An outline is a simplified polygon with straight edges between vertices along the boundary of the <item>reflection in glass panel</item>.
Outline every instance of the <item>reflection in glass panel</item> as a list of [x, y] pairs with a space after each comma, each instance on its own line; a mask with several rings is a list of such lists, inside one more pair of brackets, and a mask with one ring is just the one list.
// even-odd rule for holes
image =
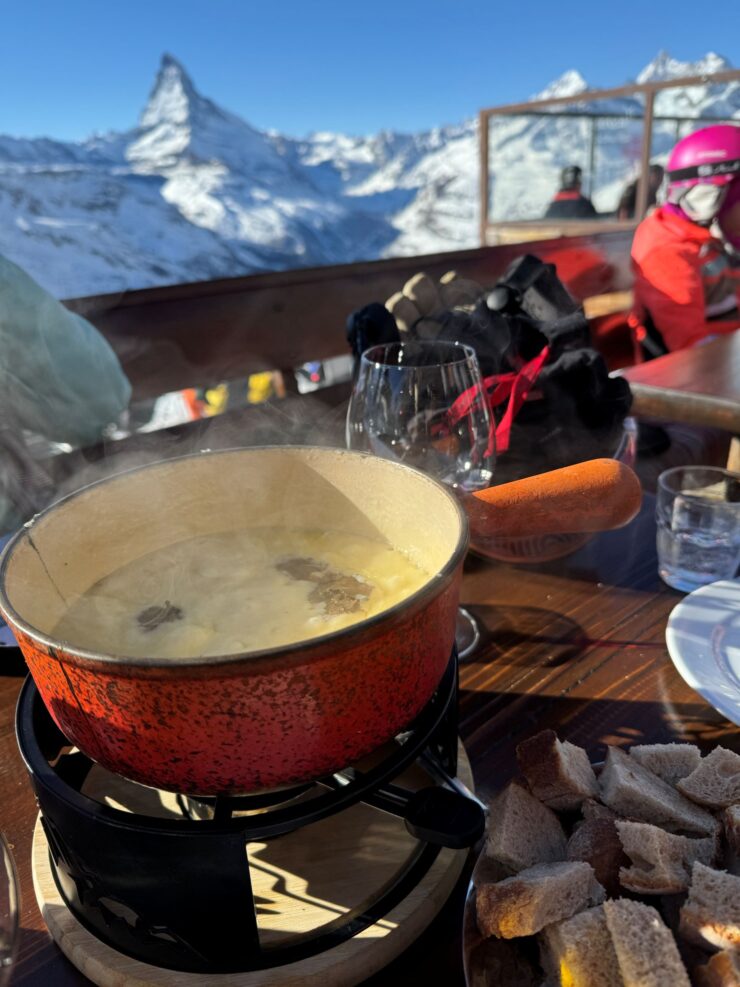
[[712, 124], [740, 121], [740, 82], [711, 85], [707, 84], [689, 87], [668, 88], [657, 93], [655, 99], [650, 154], [651, 162], [665, 166], [671, 151], [677, 141], [695, 131]]
[[[261, 371], [208, 386], [199, 386], [165, 393], [153, 398], [134, 400], [119, 421], [103, 431], [102, 439], [106, 442], [121, 440], [137, 433], [156, 432], [256, 405], [263, 405], [286, 398], [297, 391], [299, 395], [346, 383], [351, 379], [353, 364], [352, 355], [341, 355], [337, 357], [307, 363], [295, 368], [291, 377], [277, 370]], [[76, 447], [67, 443], [53, 442], [27, 431], [24, 435], [24, 445], [33, 459], [43, 461], [55, 456], [72, 452]]]
[[558, 189], [561, 169], [569, 165], [579, 166], [586, 175], [588, 167], [588, 153], [591, 122], [588, 118], [566, 114], [556, 117], [551, 114], [528, 114], [524, 115], [498, 116], [491, 117], [489, 135], [489, 173], [490, 219], [495, 222], [533, 220], [542, 218]]
[[597, 132], [594, 144], [592, 190], [592, 199], [600, 215], [604, 217], [626, 219], [632, 216], [618, 215], [620, 202], [628, 195], [639, 174], [644, 124], [642, 119], [606, 117], [597, 120]]
[[[489, 120], [489, 217], [492, 222], [531, 222], [548, 218], [553, 200], [573, 200], [575, 190], [564, 174], [564, 169], [576, 168], [581, 170], [581, 195], [591, 200], [600, 218], [614, 218], [625, 186], [636, 178], [639, 166], [644, 114], [644, 100], [640, 94], [619, 99], [584, 101], [562, 106], [543, 107], [536, 112], [493, 116]], [[589, 218], [582, 210], [569, 217], [565, 207], [554, 212], [560, 218]]]
[[286, 381], [285, 375], [277, 370], [256, 372], [244, 377], [221, 382], [210, 387], [196, 387], [164, 394], [154, 399], [135, 403], [131, 406], [125, 428], [118, 429], [110, 438], [121, 438], [133, 432], [151, 432], [241, 409], [248, 405], [257, 405], [284, 398], [293, 391], [304, 394], [347, 382], [351, 379], [353, 363], [351, 355], [343, 355], [336, 357], [307, 363], [293, 369], [294, 382]]
[[696, 129], [700, 120], [704, 126], [709, 122], [723, 122], [740, 119], [740, 82], [705, 84], [688, 87], [667, 88], [656, 93], [654, 104], [654, 118], [672, 119], [680, 125], [681, 137]]

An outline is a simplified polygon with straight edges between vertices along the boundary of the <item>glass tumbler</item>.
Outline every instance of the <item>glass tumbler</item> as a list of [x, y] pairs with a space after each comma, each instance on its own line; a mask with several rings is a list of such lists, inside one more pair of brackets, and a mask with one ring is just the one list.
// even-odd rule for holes
[[657, 504], [657, 546], [660, 576], [669, 585], [685, 593], [718, 580], [734, 578], [740, 562], [740, 475], [715, 467], [690, 466], [672, 468], [663, 472], [658, 479]]

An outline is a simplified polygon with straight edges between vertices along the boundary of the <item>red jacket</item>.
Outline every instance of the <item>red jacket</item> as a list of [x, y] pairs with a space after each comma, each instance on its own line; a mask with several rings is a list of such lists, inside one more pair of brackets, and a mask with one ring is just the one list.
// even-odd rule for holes
[[740, 315], [737, 311], [740, 269], [733, 267], [721, 244], [708, 230], [676, 214], [668, 208], [660, 207], [642, 221], [635, 232], [631, 253], [635, 279], [635, 306], [638, 317], [648, 313], [669, 350], [685, 349], [708, 336], [740, 329]]

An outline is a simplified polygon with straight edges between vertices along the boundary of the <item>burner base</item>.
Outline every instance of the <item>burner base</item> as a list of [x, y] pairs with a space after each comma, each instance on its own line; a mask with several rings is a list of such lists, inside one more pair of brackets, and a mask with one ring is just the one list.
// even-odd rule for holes
[[[417, 852], [419, 844], [393, 817], [371, 806], [362, 803], [278, 839], [249, 845], [249, 855], [260, 936], [265, 946], [283, 947], [299, 936], [325, 926], [378, 897], [383, 889]], [[468, 851], [442, 848], [424, 876], [396, 906], [357, 935], [318, 954], [281, 966], [246, 972], [207, 975], [208, 985], [227, 987], [269, 987], [299, 983], [306, 987], [349, 987], [379, 971], [409, 947], [439, 913], [463, 871]], [[39, 821], [34, 832], [32, 865], [37, 902], [52, 936], [70, 961], [95, 984], [106, 987], [202, 987], [205, 975], [165, 969], [130, 958], [100, 941], [76, 919], [63, 900], [53, 876], [47, 841]], [[107, 787], [111, 777], [120, 787], [109, 795], [126, 808], [137, 809], [126, 803], [137, 795], [121, 780], [109, 775], [101, 782]], [[457, 776], [470, 790], [473, 786], [471, 767], [460, 743]], [[413, 786], [413, 775], [420, 770], [413, 765], [405, 774], [403, 781]]]

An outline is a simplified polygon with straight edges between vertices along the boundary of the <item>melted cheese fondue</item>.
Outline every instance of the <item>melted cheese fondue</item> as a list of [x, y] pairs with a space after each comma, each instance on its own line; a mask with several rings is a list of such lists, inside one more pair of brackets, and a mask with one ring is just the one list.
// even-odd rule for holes
[[185, 658], [225, 655], [282, 646], [335, 631], [390, 608], [419, 589], [430, 576], [391, 546], [355, 535], [299, 529], [269, 528], [192, 538], [137, 559], [102, 579], [73, 603], [53, 632], [58, 639], [80, 648], [130, 657]]

